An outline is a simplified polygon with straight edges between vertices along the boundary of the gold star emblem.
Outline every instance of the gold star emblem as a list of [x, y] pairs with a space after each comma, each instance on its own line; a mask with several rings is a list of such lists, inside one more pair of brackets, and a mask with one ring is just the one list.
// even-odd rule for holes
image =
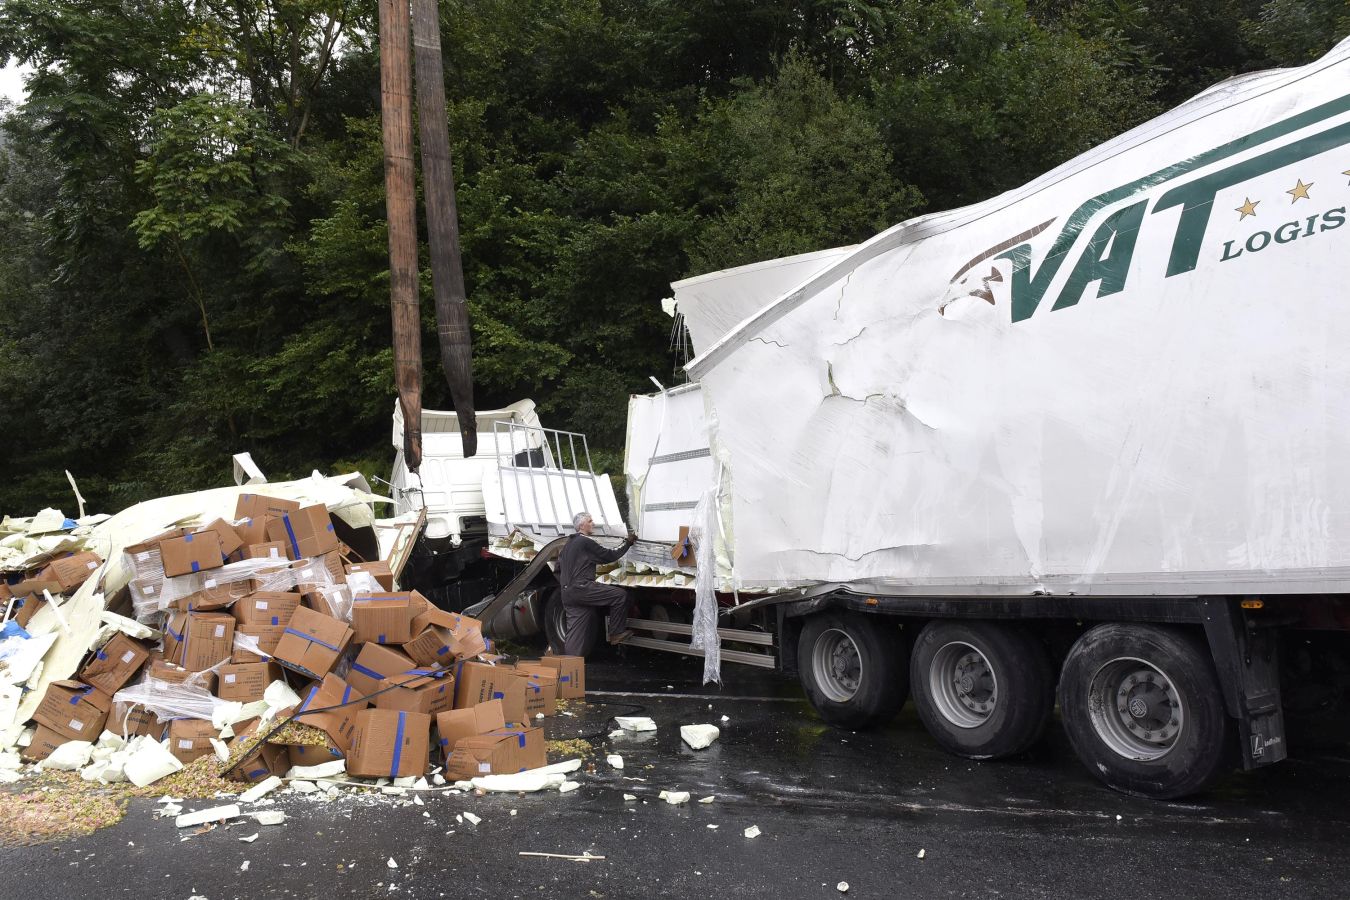
[[1252, 202], [1249, 198], [1245, 198], [1244, 204], [1236, 209], [1240, 214], [1240, 221], [1249, 216], [1254, 216], [1256, 213], [1256, 207], [1261, 201]]
[[1299, 199], [1310, 199], [1309, 189], [1314, 183], [1305, 184], [1299, 179], [1295, 187], [1287, 191], [1292, 197], [1291, 203], [1295, 202]]

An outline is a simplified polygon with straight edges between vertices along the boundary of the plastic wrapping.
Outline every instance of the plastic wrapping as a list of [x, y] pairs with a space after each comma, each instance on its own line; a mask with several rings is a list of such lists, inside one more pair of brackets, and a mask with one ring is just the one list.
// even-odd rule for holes
[[148, 677], [139, 683], [125, 687], [114, 695], [114, 702], [137, 704], [155, 713], [161, 721], [177, 718], [212, 720], [220, 708], [230, 706], [232, 702], [216, 699], [201, 683], [201, 678], [192, 677], [186, 682], [178, 684]]
[[702, 650], [704, 655], [703, 683], [720, 682], [720, 637], [718, 631], [718, 606], [715, 591], [716, 572], [715, 551], [715, 537], [717, 530], [717, 506], [715, 489], [709, 488], [703, 495], [695, 509], [689, 534], [695, 546], [696, 571], [695, 582], [695, 607], [693, 619], [691, 647]]
[[284, 591], [294, 589], [295, 575], [288, 561], [271, 558], [242, 560], [202, 572], [163, 578], [162, 582], [153, 588], [143, 585], [138, 589], [133, 581], [132, 597], [135, 616], [138, 621], [150, 622], [155, 614], [167, 610], [181, 600], [199, 592], [227, 587], [232, 599], [241, 599], [256, 589], [261, 590]]

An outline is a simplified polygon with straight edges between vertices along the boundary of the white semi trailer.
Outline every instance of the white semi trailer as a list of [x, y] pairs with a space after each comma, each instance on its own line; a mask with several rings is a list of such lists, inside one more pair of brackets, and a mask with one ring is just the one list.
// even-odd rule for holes
[[[1286, 757], [1280, 661], [1297, 647], [1304, 679], [1320, 673], [1307, 648], [1334, 646], [1350, 624], [1350, 323], [1344, 260], [1350, 245], [1350, 41], [1310, 66], [1236, 78], [1019, 188], [971, 207], [905, 222], [860, 245], [722, 272], [675, 284], [675, 300], [699, 354], [688, 367], [706, 410], [709, 486], [717, 490], [722, 589], [773, 594], [741, 604], [741, 613], [770, 612], [781, 667], [796, 674], [824, 719], [854, 728], [892, 717], [909, 696], [931, 735], [950, 752], [982, 760], [1021, 752], [1043, 732], [1057, 700], [1071, 744], [1093, 774], [1124, 792], [1167, 799], [1203, 789], [1237, 751], [1249, 769]], [[1350, 657], [1332, 650], [1328, 670], [1343, 671]]]

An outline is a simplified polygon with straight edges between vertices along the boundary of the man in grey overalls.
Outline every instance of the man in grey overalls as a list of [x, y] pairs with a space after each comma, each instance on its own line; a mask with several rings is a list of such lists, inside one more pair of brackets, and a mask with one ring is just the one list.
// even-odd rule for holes
[[592, 538], [593, 520], [589, 513], [581, 512], [574, 517], [575, 534], [569, 539], [559, 556], [558, 575], [562, 590], [562, 600], [567, 620], [565, 651], [567, 655], [582, 656], [586, 636], [592, 627], [595, 613], [602, 609], [607, 610], [607, 633], [610, 644], [621, 643], [633, 635], [626, 626], [629, 601], [625, 590], [615, 585], [603, 585], [595, 582], [597, 564], [614, 562], [621, 558], [637, 540], [637, 536], [630, 530], [623, 546], [608, 551]]

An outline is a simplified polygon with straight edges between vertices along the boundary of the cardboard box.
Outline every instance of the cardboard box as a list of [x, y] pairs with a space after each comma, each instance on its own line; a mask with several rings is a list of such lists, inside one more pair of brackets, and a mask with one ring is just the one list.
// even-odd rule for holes
[[532, 663], [554, 669], [558, 676], [558, 698], [564, 700], [585, 698], [585, 662], [583, 657], [569, 656], [546, 656]]
[[159, 548], [165, 577], [173, 577], [221, 567], [224, 562], [224, 557], [220, 550], [219, 538], [213, 531], [200, 534], [187, 534], [159, 542]]
[[261, 700], [268, 685], [281, 678], [281, 668], [270, 662], [249, 662], [223, 664], [217, 671], [219, 685], [215, 695], [223, 700], [237, 701], [246, 703]]
[[231, 614], [239, 624], [258, 624], [280, 626], [288, 625], [295, 610], [301, 605], [301, 594], [292, 592], [255, 592], [234, 603]]
[[243, 541], [234, 527], [223, 519], [218, 518], [193, 532], [198, 535], [213, 531], [218, 538], [222, 555], [228, 556], [243, 547]]
[[[311, 686], [294, 714], [300, 722], [323, 730], [335, 745], [345, 753], [350, 749], [354, 733], [357, 714], [369, 706], [369, 702], [361, 697], [351, 686], [335, 675], [328, 674], [317, 684]], [[336, 707], [323, 712], [309, 712], [313, 710], [322, 710], [329, 707]]]
[[465, 780], [490, 774], [510, 774], [547, 765], [546, 752], [542, 729], [538, 728], [500, 730], [484, 735], [461, 738], [447, 760], [445, 776], [450, 781]]
[[209, 720], [191, 719], [175, 719], [170, 723], [168, 734], [170, 752], [185, 765], [203, 756], [209, 755], [215, 752], [209, 739], [217, 737], [219, 732]]
[[449, 630], [438, 626], [430, 626], [423, 629], [412, 639], [404, 643], [403, 649], [419, 665], [425, 666], [436, 665], [448, 666], [454, 664], [455, 658], [452, 649], [454, 638]]
[[403, 649], [421, 665], [441, 664], [448, 665], [452, 659], [470, 659], [485, 651], [488, 646], [481, 632], [481, 622], [473, 618], [429, 607], [413, 620], [413, 636], [405, 645]]
[[394, 648], [368, 643], [363, 645], [356, 656], [346, 677], [346, 681], [351, 684], [359, 695], [369, 695], [379, 689], [381, 683], [384, 679], [406, 673], [416, 668], [414, 661], [405, 654]]
[[216, 674], [212, 672], [193, 672], [162, 658], [152, 657], [146, 670], [147, 678], [173, 684], [188, 684], [199, 687], [210, 692], [214, 690], [216, 683]]
[[[235, 644], [231, 659], [235, 663], [265, 662], [271, 660], [286, 629], [286, 625], [254, 624], [236, 625], [235, 636]], [[255, 642], [259, 652], [246, 649], [244, 645], [249, 642]]]
[[103, 561], [97, 553], [85, 551], [50, 561], [43, 571], [43, 577], [58, 584], [60, 593], [68, 593], [76, 589], [96, 571]]
[[318, 612], [336, 619], [345, 620], [350, 616], [350, 603], [344, 589], [329, 586], [324, 590], [315, 590], [304, 592], [301, 596], [303, 605]]
[[43, 725], [37, 725], [29, 746], [25, 748], [19, 748], [22, 758], [29, 761], [37, 762], [45, 759], [61, 745], [70, 741], [71, 739]]
[[104, 647], [94, 653], [93, 657], [80, 672], [80, 679], [110, 696], [114, 694], [132, 679], [150, 658], [149, 648], [120, 632], [112, 637]]
[[160, 723], [156, 714], [142, 706], [126, 702], [116, 702], [112, 706], [105, 728], [116, 735], [130, 737], [138, 735], [153, 735], [157, 736], [163, 732], [163, 723]]
[[433, 715], [453, 708], [455, 696], [453, 674], [447, 669], [417, 669], [409, 674], [402, 674], [387, 678], [380, 683], [380, 692], [372, 698], [372, 703], [376, 708], [402, 710]]
[[352, 638], [353, 632], [344, 622], [301, 606], [296, 609], [274, 652], [274, 658], [284, 666], [316, 680], [320, 679], [331, 670]]
[[326, 507], [322, 503], [283, 512], [267, 525], [268, 540], [283, 542], [291, 559], [300, 560], [321, 555], [338, 549], [338, 539]]
[[441, 712], [437, 714], [436, 721], [439, 745], [445, 758], [449, 757], [460, 739], [485, 734], [505, 728], [505, 722], [501, 702], [496, 699], [472, 707]]
[[177, 609], [191, 611], [200, 610], [205, 611], [223, 609], [248, 595], [253, 588], [250, 580], [225, 581], [207, 572], [189, 578], [195, 578], [200, 585], [197, 589], [178, 599], [174, 604]]
[[420, 776], [426, 772], [428, 762], [431, 718], [428, 714], [385, 709], [368, 709], [360, 712], [357, 717], [355, 733], [347, 758], [347, 769], [350, 774], [362, 777], [397, 777]]
[[[264, 515], [259, 517], [246, 517], [237, 519], [231, 523], [241, 542], [240, 555], [247, 558], [247, 547], [267, 543], [266, 530], [267, 521], [269, 517]], [[284, 552], [280, 555], [285, 556]]]
[[245, 546], [243, 552], [243, 558], [250, 559], [275, 559], [280, 563], [289, 560], [284, 543], [279, 541], [264, 541], [253, 543]]
[[404, 644], [412, 638], [411, 625], [415, 613], [408, 594], [392, 593], [353, 597], [352, 625], [356, 641], [383, 644]]
[[13, 611], [13, 618], [21, 626], [26, 628], [28, 624], [36, 613], [45, 603], [45, 599], [31, 594], [14, 600]]
[[44, 590], [56, 595], [61, 593], [60, 584], [55, 579], [46, 574], [47, 570], [42, 569], [27, 576], [11, 588], [16, 596], [35, 596], [41, 598]]
[[690, 526], [680, 526], [677, 540], [670, 550], [670, 556], [678, 566], [687, 567], [693, 567], [696, 563], [695, 549], [689, 536]]
[[525, 681], [508, 668], [472, 662], [460, 662], [455, 669], [456, 689], [455, 708], [461, 709], [474, 706], [494, 699], [501, 701], [506, 723], [519, 724], [525, 723]]
[[234, 520], [263, 518], [268, 516], [277, 517], [300, 508], [301, 504], [296, 501], [255, 493], [239, 494], [236, 505]]
[[525, 721], [530, 722], [535, 720], [536, 715], [541, 714], [547, 717], [556, 715], [557, 687], [557, 675], [553, 670], [540, 667], [533, 667], [528, 665], [514, 667], [517, 675], [525, 680]]
[[210, 668], [220, 662], [228, 660], [234, 652], [234, 634], [235, 622], [232, 616], [220, 613], [206, 612], [192, 612], [187, 614], [187, 618], [184, 635], [176, 661], [190, 671], [197, 672]]
[[51, 682], [33, 717], [34, 721], [71, 740], [96, 741], [108, 717], [111, 699], [98, 691], [91, 685], [69, 680]]
[[[239, 761], [230, 774], [233, 779], [253, 783], [257, 783], [272, 775], [283, 776], [291, 767], [291, 752], [294, 748], [276, 744], [264, 743], [254, 745]], [[251, 720], [251, 724], [240, 727], [236, 737], [228, 743], [232, 753], [243, 745], [253, 743], [257, 734], [258, 720]]]
[[386, 591], [391, 592], [395, 591], [393, 576], [388, 563], [384, 561], [350, 564], [345, 567], [345, 574], [365, 573], [370, 575]]
[[326, 746], [289, 746], [291, 764], [295, 766], [313, 766], [344, 758], [345, 754], [338, 746], [330, 741]]

